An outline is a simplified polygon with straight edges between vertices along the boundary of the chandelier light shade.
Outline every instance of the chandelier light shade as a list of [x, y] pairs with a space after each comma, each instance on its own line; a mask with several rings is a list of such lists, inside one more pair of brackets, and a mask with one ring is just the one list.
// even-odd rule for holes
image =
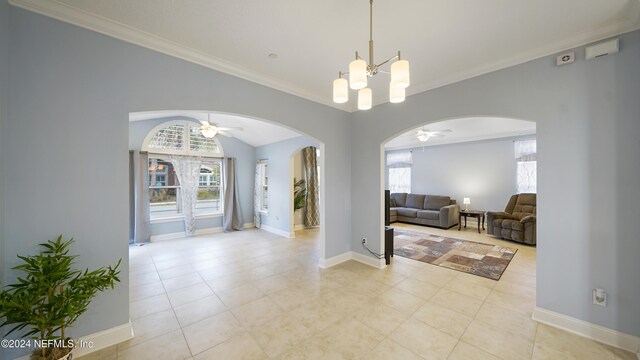
[[409, 62], [406, 60], [398, 60], [391, 65], [391, 83], [392, 87], [399, 87], [406, 88], [410, 85]]
[[351, 89], [357, 90], [365, 88], [367, 85], [367, 65], [365, 61], [360, 59], [356, 59], [349, 64], [349, 73], [350, 85]]
[[399, 103], [404, 101], [405, 99], [405, 88], [401, 86], [391, 83], [390, 86], [390, 102], [393, 103]]
[[363, 88], [358, 91], [358, 109], [361, 110], [367, 110], [371, 109], [372, 105], [372, 90], [369, 88]]
[[380, 72], [389, 73], [380, 69], [384, 65], [393, 61], [390, 71], [391, 75], [389, 90], [389, 98], [391, 103], [399, 103], [405, 101], [405, 89], [410, 85], [409, 62], [400, 58], [400, 51], [394, 56], [378, 64], [374, 63], [373, 20], [373, 0], [369, 0], [370, 4], [369, 55], [368, 62], [361, 58], [356, 51], [355, 58], [349, 65], [349, 73], [340, 72], [338, 79], [334, 80], [333, 85], [333, 101], [336, 103], [344, 103], [348, 101], [348, 91], [346, 79], [342, 79], [342, 75], [349, 75], [349, 84], [350, 89], [358, 90], [358, 110], [369, 110], [372, 106], [372, 90], [367, 87], [368, 77], [372, 77]]
[[344, 103], [348, 101], [348, 97], [349, 91], [348, 86], [348, 81], [343, 78], [339, 78], [333, 81], [333, 101], [336, 103]]

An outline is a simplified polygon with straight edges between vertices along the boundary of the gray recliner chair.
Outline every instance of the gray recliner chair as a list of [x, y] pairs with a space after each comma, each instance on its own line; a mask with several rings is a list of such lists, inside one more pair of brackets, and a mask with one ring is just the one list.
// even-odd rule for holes
[[536, 194], [528, 193], [512, 195], [504, 212], [487, 212], [487, 232], [497, 237], [532, 245], [536, 245]]

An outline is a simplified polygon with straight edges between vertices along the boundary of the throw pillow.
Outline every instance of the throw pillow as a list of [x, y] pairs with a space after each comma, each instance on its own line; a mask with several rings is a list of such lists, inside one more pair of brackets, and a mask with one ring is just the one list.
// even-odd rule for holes
[[393, 199], [390, 199], [390, 207], [395, 207], [397, 206], [396, 203], [395, 199], [391, 198]]

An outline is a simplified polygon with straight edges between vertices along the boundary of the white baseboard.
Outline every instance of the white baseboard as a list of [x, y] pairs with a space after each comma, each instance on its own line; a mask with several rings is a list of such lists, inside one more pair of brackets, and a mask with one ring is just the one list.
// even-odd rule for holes
[[376, 268], [381, 269], [386, 267], [385, 259], [377, 259], [373, 257], [365, 255], [353, 251], [349, 251], [342, 254], [332, 257], [328, 259], [319, 259], [319, 267], [326, 269], [339, 264], [346, 261], [351, 260], [357, 261], [362, 263]]
[[294, 226], [294, 231], [303, 230], [305, 229], [305, 226], [302, 224], [298, 224]]
[[351, 252], [352, 256], [353, 261], [354, 260], [373, 267], [380, 269], [382, 269], [386, 267], [385, 260], [384, 258], [380, 259], [353, 251]]
[[351, 252], [349, 251], [342, 254], [332, 257], [328, 259], [320, 259], [319, 262], [319, 267], [324, 268], [322, 269], [327, 269], [341, 263], [352, 259]]
[[561, 314], [544, 309], [536, 307], [532, 316], [533, 320], [581, 336], [618, 348], [635, 353], [640, 360], [640, 337], [638, 337], [624, 333]]
[[[126, 341], [132, 339], [134, 336], [131, 320], [127, 323], [89, 335], [82, 337], [75, 342], [79, 344], [91, 344], [91, 346], [79, 346], [75, 349], [74, 358], [86, 355]], [[26, 355], [15, 360], [30, 360], [30, 355]]]
[[255, 224], [252, 222], [248, 223], [243, 224], [243, 228], [246, 229], [251, 228], [255, 228]]
[[295, 233], [293, 234], [288, 231], [281, 230], [267, 225], [262, 224], [260, 228], [261, 229], [277, 235], [282, 236], [288, 238], [295, 238]]

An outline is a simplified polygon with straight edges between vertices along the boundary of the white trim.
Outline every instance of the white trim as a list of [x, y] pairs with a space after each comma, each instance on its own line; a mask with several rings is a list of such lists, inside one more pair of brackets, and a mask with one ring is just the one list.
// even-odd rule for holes
[[[184, 238], [186, 237], [186, 233], [183, 231], [181, 232], [171, 233], [155, 235], [150, 236], [150, 242], [154, 242]], [[223, 232], [223, 227], [213, 227], [215, 228], [196, 229], [194, 235], [195, 236], [207, 235], [212, 234]]]
[[357, 261], [375, 268], [382, 269], [386, 267], [385, 260], [384, 258], [380, 259], [375, 258], [371, 256], [366, 255], [353, 251], [351, 251], [351, 256], [352, 260]]
[[334, 266], [344, 262], [352, 259], [352, 256], [350, 251], [341, 254], [330, 258], [328, 259], [319, 259], [319, 267], [323, 269], [327, 269]]
[[618, 348], [635, 353], [640, 360], [640, 337], [638, 337], [624, 333], [578, 319], [537, 307], [533, 310], [532, 319], [538, 322], [602, 343]]
[[[150, 222], [151, 224], [166, 223], [182, 221], [184, 220], [184, 217], [181, 215], [177, 216], [175, 216], [163, 218], [152, 219]], [[218, 218], [223, 217], [223, 213], [214, 213], [210, 214], [197, 214], [194, 218], [199, 219]]]
[[304, 224], [298, 224], [294, 225], [294, 231], [304, 230], [305, 228]]
[[[92, 343], [92, 347], [78, 347], [74, 352], [74, 358], [86, 355], [129, 340], [134, 338], [133, 328], [130, 319], [129, 322], [118, 326], [79, 338], [79, 341]], [[30, 354], [16, 359], [19, 360], [26, 360], [30, 359]]]
[[[256, 72], [194, 49], [190, 48], [130, 26], [87, 12], [59, 2], [35, 0], [9, 0], [10, 4], [21, 8], [131, 43], [228, 74], [296, 96], [341, 110], [349, 112], [357, 111], [354, 103], [337, 104], [332, 101], [330, 96], [319, 96], [295, 84], [285, 82]], [[454, 74], [448, 78], [420, 84], [410, 87], [406, 95], [408, 96], [454, 83], [551, 55], [568, 49], [575, 48], [604, 39], [640, 29], [637, 19], [629, 19], [623, 23], [616, 23], [596, 29], [577, 34], [571, 38], [550, 44], [486, 65]], [[388, 98], [384, 99], [379, 97], [373, 101], [373, 106], [388, 102]]]
[[262, 223], [260, 229], [281, 236], [288, 238], [295, 238], [295, 233], [291, 233], [287, 231], [282, 230], [263, 224]]

